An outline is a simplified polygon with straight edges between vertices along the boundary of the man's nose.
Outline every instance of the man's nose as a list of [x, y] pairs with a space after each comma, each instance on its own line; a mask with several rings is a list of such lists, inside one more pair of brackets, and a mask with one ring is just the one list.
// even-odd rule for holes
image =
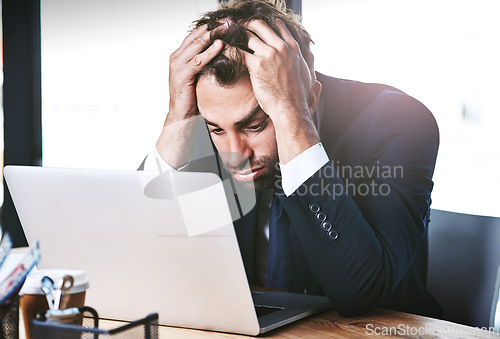
[[251, 147], [249, 145], [245, 137], [242, 137], [238, 135], [235, 135], [230, 137], [229, 143], [228, 154], [226, 155], [227, 159], [227, 163], [233, 167], [244, 167], [248, 165], [248, 160], [252, 155]]

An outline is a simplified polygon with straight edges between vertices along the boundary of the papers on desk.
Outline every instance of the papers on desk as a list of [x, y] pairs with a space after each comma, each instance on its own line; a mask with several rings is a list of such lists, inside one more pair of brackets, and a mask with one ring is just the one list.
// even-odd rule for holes
[[[0, 234], [1, 241], [0, 242], [0, 282], [4, 280], [7, 276], [4, 277], [5, 274], [7, 274], [7, 259], [9, 255], [10, 251], [12, 247], [12, 242], [9, 234], [4, 234], [6, 235], [2, 237]], [[6, 265], [3, 264], [5, 263]]]
[[28, 273], [33, 269], [40, 259], [40, 253], [37, 241], [26, 254], [10, 253], [12, 243], [9, 235], [7, 234], [2, 237], [0, 244], [0, 304], [8, 303], [12, 297], [18, 293], [22, 286]]

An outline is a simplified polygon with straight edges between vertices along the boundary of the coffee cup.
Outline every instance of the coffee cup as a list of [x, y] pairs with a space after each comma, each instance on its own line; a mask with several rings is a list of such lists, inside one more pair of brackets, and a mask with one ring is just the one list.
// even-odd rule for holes
[[73, 285], [69, 291], [62, 297], [60, 304], [60, 310], [64, 309], [84, 306], [86, 291], [89, 286], [89, 281], [86, 275], [85, 271], [79, 270], [45, 269], [43, 270], [36, 270], [29, 274], [20, 292], [20, 306], [23, 318], [27, 338], [30, 339], [31, 329], [31, 323], [38, 313], [47, 311], [49, 307], [47, 299], [43, 291], [41, 282], [43, 277], [48, 276], [57, 284], [64, 276], [69, 275], [73, 277]]

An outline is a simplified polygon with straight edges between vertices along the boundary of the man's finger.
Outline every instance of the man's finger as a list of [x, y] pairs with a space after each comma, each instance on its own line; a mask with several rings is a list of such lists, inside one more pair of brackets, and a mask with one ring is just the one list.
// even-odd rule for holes
[[264, 55], [271, 47], [263, 41], [257, 35], [250, 31], [247, 31], [248, 41], [247, 47], [254, 52], [255, 55]]
[[[255, 55], [237, 47], [231, 47], [227, 50], [229, 50], [233, 49], [232, 53], [236, 53], [237, 49], [241, 54], [243, 61], [244, 65], [246, 66], [249, 73], [252, 74], [254, 63], [258, 62], [259, 56]], [[226, 54], [227, 57], [226, 51], [223, 52]]]
[[224, 43], [220, 40], [215, 40], [213, 44], [203, 52], [195, 55], [190, 61], [191, 65], [196, 69], [194, 70], [199, 70], [209, 63], [215, 56], [219, 54], [222, 49]]
[[192, 59], [198, 54], [201, 53], [210, 46], [210, 32], [207, 31], [203, 34], [195, 37], [191, 39], [190, 44], [186, 46], [182, 52], [179, 51], [175, 57], [177, 61], [181, 66], [187, 63]]
[[208, 32], [207, 28], [207, 24], [206, 24], [196, 28], [187, 35], [179, 47], [174, 53], [175, 54], [179, 54], [183, 53], [186, 48], [196, 39], [205, 34]]
[[316, 80], [316, 76], [314, 68], [314, 57], [309, 46], [307, 45], [308, 46], [303, 46], [303, 48], [301, 48], [301, 52], [305, 60], [309, 70], [309, 72], [313, 81]]
[[182, 54], [179, 58], [180, 61], [186, 63], [193, 59], [197, 55], [201, 53], [210, 46], [211, 42], [211, 34], [216, 31], [226, 29], [224, 25], [218, 27], [211, 31], [205, 31], [203, 34], [195, 36], [191, 41], [191, 42], [184, 50]]
[[266, 23], [262, 20], [252, 20], [245, 24], [244, 27], [253, 32], [266, 44], [275, 48], [282, 44], [283, 44], [284, 40]]
[[279, 33], [282, 39], [286, 42], [288, 46], [293, 46], [298, 45], [297, 41], [294, 39], [288, 28], [284, 22], [280, 19], [276, 19], [275, 22]]

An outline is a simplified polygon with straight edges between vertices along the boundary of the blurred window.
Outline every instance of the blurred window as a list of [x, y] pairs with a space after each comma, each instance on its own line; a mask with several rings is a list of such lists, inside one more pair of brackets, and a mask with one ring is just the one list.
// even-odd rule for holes
[[187, 0], [171, 1], [149, 0], [140, 1], [124, 0], [42, 0], [41, 6], [42, 53], [42, 91], [43, 165], [53, 167], [103, 168], [108, 169], [136, 169], [153, 146], [160, 133], [168, 108], [168, 76], [169, 56], [180, 44], [186, 35], [192, 21], [202, 13], [217, 7], [217, 0]]
[[368, 82], [384, 83], [399, 88], [424, 103], [434, 114], [440, 129], [440, 146], [434, 177], [433, 208], [465, 213], [496, 216], [500, 217], [499, 199], [497, 195], [500, 190], [500, 106], [497, 99], [500, 92], [500, 21], [498, 17], [500, 2], [493, 0], [443, 0], [439, 1], [423, 0], [416, 1], [386, 0], [302, 0], [303, 22], [315, 42], [314, 50], [316, 70], [332, 76]]

